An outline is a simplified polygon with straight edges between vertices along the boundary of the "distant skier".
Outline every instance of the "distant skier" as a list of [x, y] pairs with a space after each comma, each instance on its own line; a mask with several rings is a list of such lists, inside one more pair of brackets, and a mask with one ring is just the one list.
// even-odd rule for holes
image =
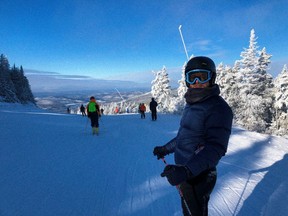
[[114, 111], [115, 114], [118, 114], [119, 113], [119, 109], [117, 105]]
[[141, 116], [141, 119], [145, 119], [145, 117], [146, 107], [144, 103], [140, 103], [139, 107], [139, 111]]
[[92, 133], [93, 135], [96, 134], [98, 135], [99, 133], [99, 124], [100, 108], [96, 101], [94, 96], [92, 96], [90, 97], [90, 101], [87, 105], [87, 109], [88, 117], [89, 117], [91, 121]]
[[85, 108], [83, 104], [81, 104], [80, 109], [81, 113], [83, 117], [86, 116]]
[[151, 112], [152, 120], [152, 121], [156, 121], [157, 119], [157, 109], [158, 103], [154, 100], [156, 99], [152, 98], [150, 104], [149, 104]]
[[189, 60], [185, 68], [185, 80], [188, 88], [185, 97], [187, 103], [184, 109], [177, 136], [164, 145], [155, 147], [153, 153], [159, 159], [170, 153], [174, 153], [175, 165], [167, 165], [161, 175], [162, 177], [166, 177], [170, 184], [174, 186], [177, 185], [183, 195], [182, 202], [183, 215], [195, 215], [208, 216], [208, 202], [211, 194], [216, 182], [217, 176], [216, 166], [221, 158], [226, 152], [231, 131], [233, 115], [230, 107], [220, 95], [219, 85], [215, 84], [216, 72], [215, 64], [210, 58], [201, 56], [192, 58]]

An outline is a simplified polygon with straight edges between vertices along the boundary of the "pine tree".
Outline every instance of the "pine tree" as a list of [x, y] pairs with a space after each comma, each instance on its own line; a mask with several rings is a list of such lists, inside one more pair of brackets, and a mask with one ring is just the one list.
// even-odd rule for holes
[[[238, 110], [241, 110], [241, 104], [239, 100], [239, 91], [238, 82], [242, 79], [239, 72], [239, 61], [235, 61], [234, 67], [230, 68], [232, 67], [226, 65], [224, 66], [221, 62], [217, 67], [217, 71], [216, 82], [219, 86], [220, 90], [220, 94], [226, 101], [232, 109], [234, 113], [238, 113]], [[234, 120], [235, 120], [239, 119], [239, 115], [234, 115]]]
[[33, 103], [35, 104], [36, 102], [30, 86], [29, 81], [25, 75], [24, 76], [24, 71], [22, 65], [20, 68], [20, 74], [22, 74], [23, 84], [23, 94], [22, 94], [24, 99], [24, 103]]
[[19, 102], [16, 95], [16, 90], [10, 76], [10, 67], [9, 62], [6, 56], [3, 55], [5, 54], [1, 54], [0, 59], [0, 101], [6, 102], [10, 103]]
[[151, 85], [151, 90], [152, 98], [153, 96], [156, 100], [159, 96], [160, 98], [161, 92], [159, 88], [159, 84], [161, 81], [161, 70], [156, 72], [153, 71], [153, 73], [155, 77], [155, 78], [156, 79], [152, 80]]
[[239, 96], [238, 100], [239, 108], [236, 113], [236, 122], [242, 125], [248, 129], [255, 130], [259, 132], [266, 132], [271, 124], [273, 115], [271, 109], [273, 101], [272, 93], [273, 89], [272, 76], [266, 71], [270, 62], [271, 55], [266, 54], [266, 49], [264, 49], [260, 52], [256, 49], [258, 49], [254, 28], [253, 30], [252, 28], [250, 36], [249, 48], [244, 50], [241, 54], [240, 67], [239, 74], [237, 74], [236, 81], [238, 86], [239, 92]]
[[242, 57], [241, 64], [242, 62], [242, 67], [248, 69], [249, 72], [254, 70], [257, 65], [258, 61], [257, 54], [258, 45], [257, 47], [257, 39], [255, 35], [255, 31], [253, 28], [250, 33], [249, 48], [244, 48], [244, 52], [243, 50], [240, 55]]
[[20, 101], [21, 103], [21, 95], [20, 97], [21, 93], [21, 82], [22, 82], [20, 73], [19, 69], [15, 67], [15, 66], [14, 64], [10, 72], [10, 78], [14, 85], [15, 89], [15, 93], [17, 97]]
[[234, 122], [238, 122], [238, 119], [242, 119], [239, 117], [241, 116], [237, 114], [240, 113], [244, 110], [243, 109], [245, 103], [246, 102], [241, 100], [242, 97], [240, 96], [241, 84], [243, 81], [243, 75], [240, 71], [241, 67], [241, 62], [240, 60], [236, 60], [233, 67], [231, 69], [231, 73], [226, 73], [230, 75], [230, 78], [227, 78], [227, 82], [229, 86], [229, 90], [227, 90], [226, 95], [227, 95], [227, 99], [226, 99], [228, 103], [232, 108], [234, 115]]
[[258, 65], [259, 70], [265, 74], [265, 72], [269, 69], [268, 67], [271, 62], [271, 60], [270, 60], [272, 56], [273, 55], [267, 54], [266, 49], [265, 47], [259, 52]]
[[150, 83], [152, 83], [151, 92], [152, 95], [158, 103], [158, 110], [163, 112], [167, 112], [169, 111], [171, 95], [172, 94], [170, 84], [170, 82], [167, 71], [165, 66], [163, 66], [162, 70], [159, 71], [155, 73], [155, 79]]
[[232, 91], [233, 87], [235, 87], [236, 82], [235, 80], [235, 76], [231, 67], [227, 66], [227, 65], [224, 67], [223, 63], [220, 63], [217, 68], [217, 71], [216, 82], [219, 86], [221, 90], [221, 96], [228, 102], [231, 97], [232, 96], [234, 95], [234, 91]]
[[14, 102], [20, 103], [35, 103], [34, 97], [31, 90], [28, 79], [24, 76], [24, 71], [22, 65], [20, 69], [18, 68], [14, 65], [12, 69], [10, 69], [10, 65], [8, 60], [6, 56], [3, 54], [1, 54], [0, 59], [0, 101], [11, 103], [16, 103]]
[[175, 97], [171, 97], [170, 100], [170, 104], [169, 111], [173, 113], [178, 113], [178, 114], [182, 113], [183, 110], [185, 106], [186, 102], [185, 98], [184, 97], [185, 93], [187, 92], [187, 88], [185, 80], [185, 72], [186, 62], [185, 62], [182, 68], [181, 78], [182, 79], [178, 80], [179, 87], [177, 89], [177, 94]]
[[274, 81], [275, 89], [275, 101], [274, 105], [275, 113], [275, 119], [273, 123], [273, 130], [276, 134], [283, 135], [287, 135], [288, 133], [288, 72], [287, 65], [284, 65], [284, 66], [280, 74], [276, 77]]
[[185, 101], [184, 96], [187, 91], [186, 81], [184, 80], [186, 80], [185, 73], [186, 61], [182, 68], [181, 78], [182, 79], [178, 80], [179, 86], [177, 90], [177, 94], [180, 101], [182, 100], [185, 104]]
[[28, 103], [35, 103], [34, 97], [31, 90], [28, 79], [24, 75], [24, 71], [22, 66], [21, 65], [20, 70], [14, 65], [10, 73], [11, 79], [14, 85], [16, 91], [15, 92], [17, 97], [20, 102], [21, 103], [25, 104]]
[[[216, 79], [215, 81], [219, 86], [221, 90], [223, 89], [225, 84], [224, 81], [225, 77], [224, 64], [221, 62], [217, 67], [216, 71], [217, 71]], [[221, 92], [223, 93], [222, 90]]]

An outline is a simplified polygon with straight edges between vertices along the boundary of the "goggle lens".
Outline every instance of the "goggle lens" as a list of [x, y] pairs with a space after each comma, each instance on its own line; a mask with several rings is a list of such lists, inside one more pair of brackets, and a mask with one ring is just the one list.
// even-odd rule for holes
[[207, 82], [211, 79], [211, 71], [202, 69], [195, 69], [193, 70], [192, 70], [186, 73], [186, 82], [190, 84], [195, 84], [196, 82], [197, 79], [199, 83], [203, 84]]

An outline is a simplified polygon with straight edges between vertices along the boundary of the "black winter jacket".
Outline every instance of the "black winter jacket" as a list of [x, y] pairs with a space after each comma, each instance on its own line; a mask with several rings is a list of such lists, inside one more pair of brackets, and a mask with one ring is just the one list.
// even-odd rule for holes
[[158, 104], [153, 98], [149, 105], [150, 110], [152, 111], [156, 111], [156, 106], [157, 108]]
[[[229, 138], [231, 131], [233, 115], [230, 107], [219, 94], [220, 93], [218, 85], [214, 85], [211, 89], [211, 91], [203, 97], [201, 99], [197, 98], [196, 103], [192, 100], [199, 96], [190, 95], [186, 93], [186, 99], [187, 103], [184, 110], [177, 136], [166, 144], [165, 146], [169, 153], [174, 153], [175, 163], [181, 165], [186, 165], [195, 177], [202, 172], [215, 167], [218, 163], [222, 156], [224, 156], [227, 150]], [[192, 89], [188, 89], [188, 91], [193, 91]]]

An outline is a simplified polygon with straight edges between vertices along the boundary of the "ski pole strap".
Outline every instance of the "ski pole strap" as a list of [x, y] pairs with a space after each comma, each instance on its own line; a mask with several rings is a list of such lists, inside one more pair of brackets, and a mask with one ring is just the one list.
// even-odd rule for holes
[[161, 158], [165, 165], [167, 166], [168, 165], [164, 157], [162, 158]]

